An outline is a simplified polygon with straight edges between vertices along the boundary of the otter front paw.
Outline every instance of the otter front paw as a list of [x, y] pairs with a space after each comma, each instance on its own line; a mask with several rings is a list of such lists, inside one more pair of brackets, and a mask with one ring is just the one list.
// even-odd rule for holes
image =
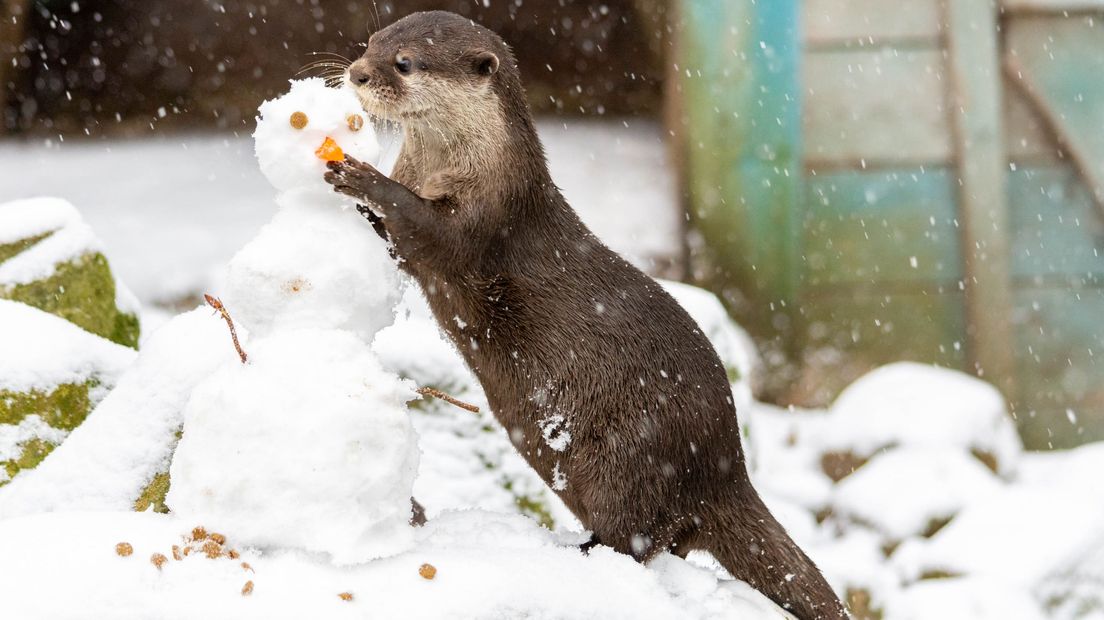
[[369, 164], [361, 162], [347, 155], [344, 160], [327, 162], [328, 171], [324, 174], [324, 179], [333, 186], [335, 191], [345, 194], [361, 202], [380, 205], [379, 195], [384, 183], [394, 183]]

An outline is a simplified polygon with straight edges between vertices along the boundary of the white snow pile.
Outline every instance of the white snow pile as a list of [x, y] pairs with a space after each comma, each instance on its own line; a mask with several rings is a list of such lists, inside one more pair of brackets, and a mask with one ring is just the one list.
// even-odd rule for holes
[[[20, 398], [44, 398], [59, 389], [87, 390], [88, 401], [93, 405], [102, 400], [135, 356], [133, 350], [92, 334], [61, 318], [18, 302], [0, 300], [0, 399], [7, 401], [0, 406], [0, 486], [13, 479], [5, 464], [12, 463], [18, 465], [28, 446], [38, 443], [54, 447], [61, 443], [71, 431], [73, 412], [35, 408], [41, 413], [21, 416], [19, 411], [7, 411]], [[34, 470], [19, 467], [14, 480], [27, 475]]]
[[182, 410], [194, 387], [224, 361], [237, 359], [228, 345], [225, 325], [208, 310], [198, 309], [174, 318], [147, 339], [133, 364], [123, 373], [116, 386], [78, 428], [34, 470], [23, 472], [0, 492], [0, 519], [29, 514], [62, 510], [130, 510], [142, 490], [156, 474], [167, 469], [182, 420]]
[[[1098, 472], [1104, 471], [1104, 444], [1062, 452], [1024, 453], [1000, 395], [989, 385], [958, 372], [912, 363], [899, 363], [876, 369], [846, 389], [828, 411], [786, 411], [756, 403], [750, 409], [750, 451], [755, 455], [753, 476], [767, 503], [861, 617], [879, 614], [886, 620], [941, 618], [1049, 618], [1054, 619], [1099, 618], [1104, 608], [1104, 487]], [[854, 468], [834, 482], [827, 472], [841, 475], [832, 462], [841, 454]]]
[[56, 198], [32, 198], [5, 203], [0, 211], [0, 245], [7, 244], [46, 235], [42, 240], [6, 261], [0, 263], [0, 284], [21, 284], [51, 276], [57, 264], [64, 263], [89, 251], [100, 251], [99, 242], [90, 227], [83, 221], [75, 207], [63, 200]]

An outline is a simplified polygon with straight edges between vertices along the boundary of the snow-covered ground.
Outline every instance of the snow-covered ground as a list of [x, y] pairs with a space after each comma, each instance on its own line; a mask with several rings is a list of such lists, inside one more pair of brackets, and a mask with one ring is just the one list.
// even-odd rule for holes
[[[189, 541], [196, 525], [222, 529], [219, 519], [131, 512], [135, 494], [168, 466], [195, 387], [205, 382], [221, 391], [205, 410], [207, 442], [225, 452], [226, 462], [246, 462], [251, 444], [220, 435], [218, 414], [242, 413], [231, 396], [241, 367], [221, 320], [206, 309], [189, 312], [146, 335], [139, 353], [97, 408], [47, 459], [0, 488], [0, 618], [443, 617], [476, 618], [777, 618], [780, 612], [743, 584], [729, 580], [709, 557], [693, 554], [685, 561], [666, 554], [645, 568], [604, 548], [585, 556], [573, 547], [586, 538], [571, 515], [517, 455], [489, 412], [480, 389], [451, 346], [442, 338], [416, 289], [405, 289], [395, 324], [375, 334], [370, 350], [385, 372], [441, 389], [483, 408], [475, 415], [435, 400], [415, 401], [409, 409], [421, 454], [412, 494], [425, 506], [430, 521], [397, 556], [338, 567], [325, 554], [303, 549], [312, 532], [296, 532], [284, 545], [243, 541], [237, 536]], [[749, 340], [708, 293], [671, 283], [667, 287], [698, 321], [730, 371], [754, 480], [770, 507], [862, 619], [1102, 619], [1104, 609], [1104, 444], [1047, 454], [1024, 453], [1000, 395], [989, 386], [959, 373], [908, 363], [881, 368], [856, 382], [826, 411], [786, 411], [753, 400], [757, 356]], [[258, 171], [251, 139], [204, 136], [141, 142], [35, 145], [0, 143], [0, 201], [46, 193], [74, 202], [98, 235], [114, 269], [147, 306], [147, 328], [169, 317], [149, 314], [150, 305], [227, 287], [217, 274], [275, 212], [275, 191]], [[610, 244], [653, 273], [680, 257], [679, 223], [659, 129], [646, 123], [541, 123], [556, 179], [587, 222]], [[8, 308], [3, 315], [49, 328], [53, 321]], [[242, 331], [244, 348], [266, 356], [263, 338]], [[293, 457], [331, 459], [306, 440]], [[286, 402], [278, 381], [269, 389], [274, 416]], [[228, 475], [238, 485], [277, 466]], [[0, 348], [0, 369], [17, 358]], [[226, 433], [250, 432], [227, 422]]]
[[[0, 142], [0, 202], [46, 194], [65, 198], [76, 205], [104, 243], [113, 268], [143, 302], [168, 302], [206, 290], [218, 293], [217, 273], [274, 213], [275, 188], [261, 175], [253, 154], [253, 139], [248, 135], [184, 135], [146, 140], [112, 141]], [[633, 120], [608, 122], [545, 121], [538, 124], [550, 161], [553, 177], [569, 201], [601, 238], [640, 267], [669, 276], [669, 266], [681, 258], [681, 222], [675, 206], [673, 173], [666, 164], [661, 128], [653, 122]], [[383, 140], [386, 156], [395, 157], [399, 143], [392, 137]]]

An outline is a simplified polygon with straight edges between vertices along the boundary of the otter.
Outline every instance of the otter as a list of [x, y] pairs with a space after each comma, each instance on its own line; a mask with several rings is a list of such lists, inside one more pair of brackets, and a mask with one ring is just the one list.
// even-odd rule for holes
[[847, 617], [842, 605], [816, 567], [769, 512], [749, 481], [730, 385], [720, 359], [693, 319], [661, 286], [605, 246], [581, 221], [552, 182], [511, 50], [497, 34], [459, 15], [438, 11], [412, 14], [371, 36], [364, 54], [346, 69], [345, 78], [372, 117], [401, 124], [405, 137], [391, 178], [352, 158], [330, 163], [325, 180], [363, 205], [360, 209], [390, 243], [401, 265], [421, 286], [437, 322], [458, 349], [487, 394], [488, 403], [519, 452], [592, 534], [590, 544], [604, 544], [644, 562], [667, 549], [682, 557], [694, 549], [709, 551], [735, 578], [742, 579], [803, 620]]

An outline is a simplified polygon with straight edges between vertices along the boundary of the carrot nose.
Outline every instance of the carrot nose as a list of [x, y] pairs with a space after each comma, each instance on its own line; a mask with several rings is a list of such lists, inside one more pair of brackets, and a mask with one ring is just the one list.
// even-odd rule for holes
[[315, 153], [317, 157], [327, 162], [344, 160], [345, 156], [342, 150], [333, 139], [327, 136], [321, 145], [316, 149]]

